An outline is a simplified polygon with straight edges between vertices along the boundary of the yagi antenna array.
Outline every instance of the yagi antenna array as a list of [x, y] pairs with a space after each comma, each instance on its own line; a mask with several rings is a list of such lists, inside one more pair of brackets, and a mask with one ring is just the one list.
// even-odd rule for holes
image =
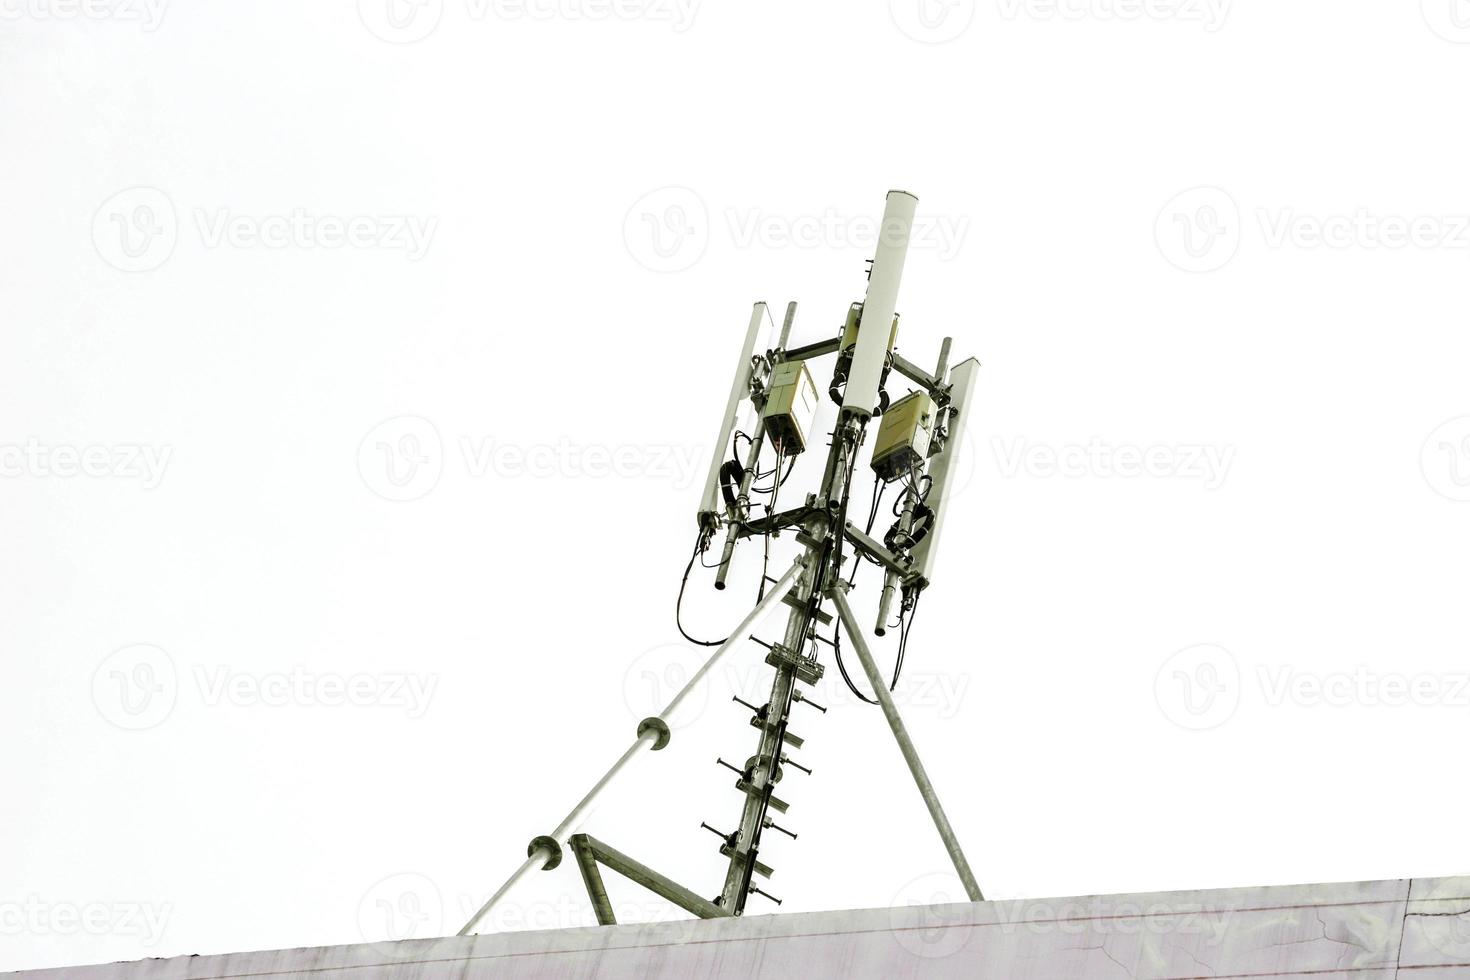
[[[949, 367], [950, 338], [944, 338], [932, 373], [906, 360], [894, 349], [900, 321], [895, 309], [918, 199], [897, 189], [888, 196], [864, 300], [851, 306], [838, 335], [802, 347], [788, 348], [797, 305], [789, 303], [776, 345], [760, 350], [770, 317], [764, 302], [754, 306], [722, 418], [717, 452], [709, 470], [698, 514], [698, 539], [680, 590], [680, 601], [693, 564], [724, 533], [714, 586], [724, 588], [737, 543], [792, 528], [803, 551], [785, 573], [773, 579], [762, 570], [759, 601], [724, 641], [691, 641], [717, 648], [659, 715], [642, 720], [633, 743], [555, 829], [529, 843], [527, 859], [459, 932], [469, 934], [519, 881], [535, 870], [556, 868], [570, 847], [600, 924], [615, 922], [600, 870], [610, 867], [702, 919], [742, 914], [751, 894], [777, 900], [760, 886], [773, 870], [758, 858], [764, 830], [797, 836], [775, 821], [789, 806], [773, 792], [787, 767], [811, 773], [787, 753], [799, 750], [804, 740], [788, 728], [792, 708], [799, 704], [826, 713], [801, 688], [814, 686], [824, 674], [820, 648], [828, 646], [845, 682], [860, 699], [880, 705], [964, 887], [973, 902], [984, 899], [889, 692], [896, 685], [918, 597], [930, 583], [978, 364], [973, 358]], [[759, 731], [756, 752], [742, 765], [717, 760], [737, 774], [735, 785], [743, 796], [739, 823], [729, 832], [702, 824], [719, 837], [728, 868], [720, 893], [708, 899], [585, 834], [575, 833], [608, 785], [636, 758], [669, 744], [669, 720], [725, 654], [748, 639], [762, 645], [775, 676], [765, 705], [737, 701], [752, 712], [750, 724]], [[795, 506], [777, 509], [797, 457], [815, 447], [818, 395], [810, 365], [835, 354], [828, 394], [839, 408], [820, 485]], [[893, 678], [884, 682], [846, 595], [864, 563], [877, 565], [883, 574], [874, 633], [884, 636], [898, 598], [899, 643]], [[866, 528], [849, 519], [849, 502], [858, 474], [858, 451], [871, 434], [872, 503]], [[750, 633], [779, 602], [789, 607], [784, 633], [778, 642], [764, 642]], [[897, 485], [896, 520], [880, 541], [871, 534], [884, 491]], [[855, 652], [874, 696], [858, 691], [841, 660], [844, 636]], [[888, 389], [894, 371], [915, 387], [895, 400]], [[748, 414], [756, 419], [749, 434], [738, 427]], [[769, 471], [760, 470], [767, 449], [775, 460]]]

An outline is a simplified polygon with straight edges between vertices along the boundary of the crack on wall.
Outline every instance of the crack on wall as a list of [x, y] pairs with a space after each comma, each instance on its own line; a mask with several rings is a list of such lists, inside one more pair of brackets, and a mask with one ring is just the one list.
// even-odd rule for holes
[[1069, 951], [1100, 951], [1109, 960], [1116, 965], [1123, 971], [1123, 975], [1130, 978], [1135, 978], [1135, 972], [1131, 970], [1115, 957], [1106, 947], [1106, 938], [1097, 945], [1088, 945], [1065, 947]]
[[1400, 920], [1400, 929], [1395, 953], [1394, 972], [1395, 980], [1397, 980], [1400, 970], [1401, 959], [1403, 950], [1403, 943], [1408, 917], [1408, 904], [1409, 898], [1413, 893], [1413, 886], [1414, 880], [1411, 876], [1408, 881], [1404, 894], [1404, 905], [1405, 913]]
[[1210, 975], [1213, 976], [1218, 972], [1214, 966], [1200, 959], [1186, 948], [1182, 947], [1176, 947], [1182, 952], [1190, 958], [1197, 965], [1209, 971]]

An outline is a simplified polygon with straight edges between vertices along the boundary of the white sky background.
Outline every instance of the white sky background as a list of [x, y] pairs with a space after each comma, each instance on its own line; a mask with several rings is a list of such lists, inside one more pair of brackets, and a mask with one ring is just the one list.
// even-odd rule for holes
[[[829, 337], [862, 289], [874, 221], [890, 186], [913, 190], [938, 237], [911, 253], [901, 298], [903, 354], [931, 365], [944, 335], [983, 362], [960, 494], [912, 638], [901, 704], [987, 896], [1001, 898], [1464, 873], [1470, 478], [1466, 89], [1470, 10], [1416, 3], [1157, 4], [1135, 19], [1102, 2], [934, 5], [745, 2], [680, 8], [637, 2], [606, 18], [434, 1], [396, 35], [374, 3], [196, 2], [65, 15], [63, 0], [0, 0], [0, 463], [0, 641], [7, 794], [0, 816], [0, 968], [451, 933], [612, 762], [695, 653], [677, 643], [672, 612], [702, 479], [750, 302], [800, 300], [796, 342]], [[844, 697], [834, 669], [816, 697], [833, 711], [792, 722], [809, 743], [782, 786], [798, 841], [766, 835], [782, 911], [877, 906], [960, 894], [880, 713]], [[700, 821], [732, 828], [741, 800], [714, 757], [743, 762], [757, 736], [728, 694], [761, 697], [767, 674], [752, 644], [718, 673], [702, 714], [616, 793], [585, 829], [709, 896], [724, 867]], [[572, 861], [517, 892], [496, 926], [589, 924], [590, 915]], [[720, 636], [754, 596], [759, 551], [748, 545], [723, 595], [697, 570], [686, 616], [692, 632]], [[411, 501], [394, 501], [375, 427], [407, 415], [428, 459]], [[668, 913], [610, 875], [614, 898], [630, 919]], [[312, 229], [267, 246], [249, 236], [299, 212]], [[355, 218], [362, 243], [333, 247], [333, 223]], [[366, 704], [331, 704], [334, 684], [364, 685]], [[1132, 454], [1156, 447], [1150, 474], [1119, 475]], [[94, 475], [62, 475], [87, 446]]]

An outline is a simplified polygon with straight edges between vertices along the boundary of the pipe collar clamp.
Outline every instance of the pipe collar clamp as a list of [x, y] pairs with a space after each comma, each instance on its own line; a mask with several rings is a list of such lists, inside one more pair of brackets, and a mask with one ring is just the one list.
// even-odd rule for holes
[[657, 732], [657, 739], [652, 747], [653, 751], [661, 750], [669, 743], [671, 736], [670, 728], [664, 720], [656, 716], [646, 718], [640, 722], [637, 732], [639, 738], [643, 737], [647, 731], [652, 730]]

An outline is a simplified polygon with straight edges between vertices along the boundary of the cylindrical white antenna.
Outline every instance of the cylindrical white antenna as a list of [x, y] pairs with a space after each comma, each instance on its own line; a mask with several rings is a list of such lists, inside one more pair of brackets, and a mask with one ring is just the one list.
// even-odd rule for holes
[[899, 289], [918, 198], [906, 191], [894, 190], [888, 193], [863, 307], [856, 347], [849, 370], [843, 405], [844, 410], [870, 417], [877, 402], [882, 371], [888, 352]]

